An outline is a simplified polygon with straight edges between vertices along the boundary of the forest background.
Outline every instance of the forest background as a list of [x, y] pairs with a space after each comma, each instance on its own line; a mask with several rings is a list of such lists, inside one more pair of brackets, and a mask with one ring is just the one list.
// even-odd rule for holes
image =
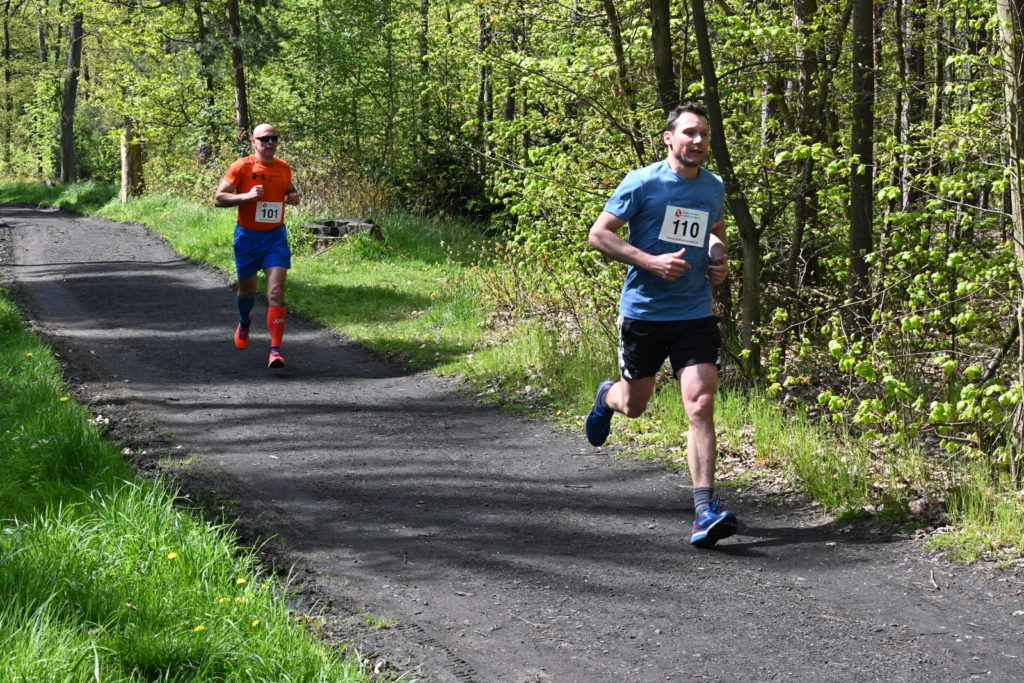
[[[4, 179], [120, 182], [122, 202], [148, 193], [175, 194], [205, 204], [230, 160], [247, 151], [251, 128], [262, 121], [276, 124], [309, 213], [377, 218], [399, 210], [478, 221], [490, 237], [477, 272], [493, 312], [490, 344], [518, 329], [532, 329], [542, 350], [524, 383], [557, 371], [559, 357], [612, 373], [615, 307], [623, 269], [588, 248], [585, 233], [624, 172], [662, 158], [659, 132], [670, 107], [694, 97], [708, 105], [713, 130], [711, 168], [725, 179], [734, 278], [715, 294], [726, 334], [726, 384], [817, 422], [843, 443], [841, 459], [809, 463], [827, 480], [857, 482], [857, 503], [897, 512], [941, 505], [991, 549], [1013, 545], [1024, 525], [1024, 349], [1020, 334], [1024, 237], [1021, 161], [1024, 156], [1024, 0], [870, 0], [718, 1], [616, 0], [556, 2], [484, 0], [4, 0], [0, 174]], [[761, 464], [774, 464], [755, 436], [750, 436]]]

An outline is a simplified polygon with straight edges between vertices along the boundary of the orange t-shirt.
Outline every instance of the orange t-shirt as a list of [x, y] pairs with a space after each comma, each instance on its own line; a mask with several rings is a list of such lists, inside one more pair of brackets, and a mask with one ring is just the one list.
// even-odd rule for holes
[[278, 227], [284, 223], [285, 194], [292, 184], [292, 175], [290, 166], [282, 160], [275, 158], [268, 162], [263, 162], [256, 154], [239, 159], [231, 165], [223, 178], [232, 185], [237, 193], [244, 193], [261, 184], [264, 188], [264, 196], [258, 200], [239, 204], [237, 221], [242, 227], [257, 231], [267, 231]]

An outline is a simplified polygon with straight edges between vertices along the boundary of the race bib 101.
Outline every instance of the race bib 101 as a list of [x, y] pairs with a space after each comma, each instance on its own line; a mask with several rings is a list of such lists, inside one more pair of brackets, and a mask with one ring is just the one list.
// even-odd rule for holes
[[691, 246], [703, 247], [707, 236], [709, 213], [705, 211], [668, 205], [666, 210], [659, 236], [661, 240], [676, 244]]
[[260, 201], [256, 203], [255, 220], [258, 223], [271, 223], [276, 224], [282, 222], [283, 210], [283, 202], [268, 202]]

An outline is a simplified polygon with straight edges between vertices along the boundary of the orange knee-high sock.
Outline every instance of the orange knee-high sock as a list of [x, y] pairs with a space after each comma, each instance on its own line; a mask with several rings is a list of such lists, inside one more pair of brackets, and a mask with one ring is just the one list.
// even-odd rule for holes
[[267, 326], [270, 336], [270, 345], [274, 347], [280, 347], [284, 333], [285, 328], [286, 310], [286, 306], [269, 306], [267, 314]]

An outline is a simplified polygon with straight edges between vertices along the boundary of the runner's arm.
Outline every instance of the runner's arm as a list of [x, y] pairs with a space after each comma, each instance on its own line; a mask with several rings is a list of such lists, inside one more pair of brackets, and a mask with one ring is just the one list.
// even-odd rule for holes
[[258, 199], [263, 196], [263, 185], [254, 186], [249, 192], [243, 193], [237, 193], [235, 186], [226, 180], [222, 180], [216, 191], [214, 198], [214, 205], [217, 207], [231, 207]]
[[653, 255], [632, 246], [618, 235], [618, 231], [626, 224], [624, 220], [604, 210], [590, 229], [588, 240], [591, 245], [605, 256], [617, 261], [644, 269], [661, 278], [670, 281], [676, 280], [692, 266], [682, 258], [685, 253], [685, 248], [673, 253]]
[[728, 255], [728, 244], [725, 221], [721, 220], [712, 225], [709, 243], [709, 256], [708, 277], [712, 284], [718, 285], [725, 281], [729, 274]]

